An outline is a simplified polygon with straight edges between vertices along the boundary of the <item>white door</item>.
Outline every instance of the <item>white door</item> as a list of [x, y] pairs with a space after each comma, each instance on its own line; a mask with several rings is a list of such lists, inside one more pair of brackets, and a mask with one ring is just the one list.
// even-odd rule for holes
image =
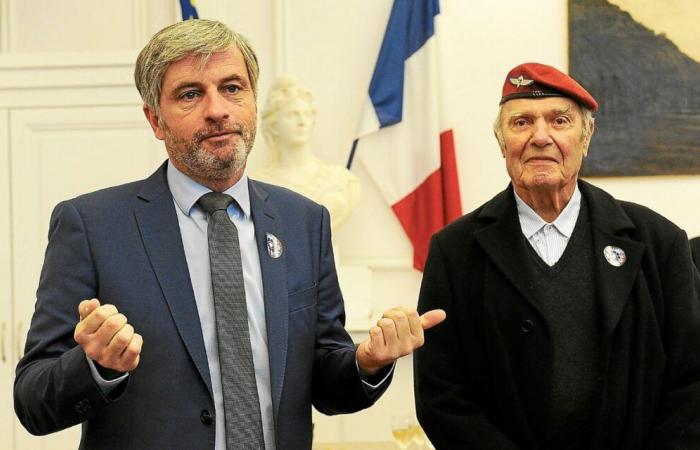
[[9, 210], [10, 198], [9, 165], [9, 153], [8, 116], [7, 110], [0, 110], [0, 206], [0, 223], [0, 449], [12, 449], [14, 437], [14, 416], [12, 396], [12, 384], [15, 362], [13, 351], [13, 326], [11, 297], [12, 299], [11, 270], [11, 239]]
[[[14, 329], [21, 337], [18, 345], [22, 352], [28, 326], [34, 309], [35, 295], [47, 240], [48, 225], [51, 212], [58, 202], [94, 190], [144, 178], [151, 174], [166, 157], [162, 144], [154, 138], [138, 104], [130, 106], [61, 108], [14, 110], [9, 112], [11, 233], [14, 246], [11, 254], [14, 316]], [[80, 430], [77, 426], [65, 431], [41, 438], [30, 436], [15, 418], [15, 448], [19, 450], [40, 449], [74, 449], [78, 446]], [[0, 447], [7, 448], [1, 440], [12, 421], [0, 420]], [[0, 396], [0, 405], [12, 404], [6, 402], [4, 390]], [[0, 239], [3, 239], [4, 222], [0, 222]], [[2, 136], [2, 123], [8, 123], [0, 118], [0, 136]], [[4, 306], [0, 302], [0, 318]], [[0, 265], [8, 263], [0, 259]], [[0, 202], [3, 193], [0, 187]]]

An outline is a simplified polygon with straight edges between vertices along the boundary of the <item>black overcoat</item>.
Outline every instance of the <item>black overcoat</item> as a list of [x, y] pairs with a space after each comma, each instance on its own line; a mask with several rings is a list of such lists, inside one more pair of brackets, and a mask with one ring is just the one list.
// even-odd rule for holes
[[696, 237], [690, 240], [691, 251], [693, 258], [697, 268], [698, 267], [700, 270], [700, 237]]
[[[552, 345], [544, 317], [538, 310], [527, 260], [513, 256], [525, 254], [527, 244], [521, 233], [512, 186], [433, 236], [420, 293], [419, 311], [442, 307], [448, 313], [445, 323], [426, 332], [426, 345], [415, 354], [415, 387], [417, 415], [437, 449], [541, 449], [550, 387]], [[686, 233], [661, 216], [642, 206], [619, 200], [581, 180], [578, 185], [589, 209], [593, 237], [595, 294], [602, 328], [601, 371], [597, 379], [600, 392], [597, 417], [589, 432], [591, 449], [700, 449], [700, 277], [693, 266]], [[625, 250], [626, 262], [617, 268], [605, 259], [603, 249], [611, 245]]]

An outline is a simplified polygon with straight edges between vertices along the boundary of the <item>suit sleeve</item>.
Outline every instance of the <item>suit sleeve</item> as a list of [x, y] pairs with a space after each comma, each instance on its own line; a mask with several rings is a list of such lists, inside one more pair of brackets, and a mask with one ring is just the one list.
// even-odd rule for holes
[[312, 401], [315, 407], [324, 414], [337, 414], [354, 412], [371, 406], [387, 388], [391, 380], [391, 375], [376, 388], [368, 389], [361, 379], [356, 363], [354, 344], [344, 327], [345, 316], [342, 296], [337, 277], [331, 241], [330, 218], [326, 209], [322, 207], [319, 276], [317, 331], [315, 356], [313, 372]]
[[685, 233], [679, 231], [673, 243], [669, 248], [667, 261], [661, 266], [663, 272], [665, 304], [664, 333], [663, 338], [666, 355], [665, 382], [659, 405], [656, 411], [653, 430], [645, 448], [657, 450], [662, 449], [675, 450], [700, 448], [700, 276], [692, 261]]
[[418, 308], [421, 314], [429, 310], [440, 308], [446, 310], [447, 318], [441, 325], [425, 331], [425, 345], [414, 353], [414, 379], [416, 410], [419, 422], [436, 449], [507, 450], [517, 450], [517, 446], [489, 421], [484, 412], [473, 398], [473, 387], [469, 384], [473, 376], [466, 362], [468, 358], [475, 360], [479, 355], [465, 354], [461, 340], [465, 336], [475, 333], [475, 330], [460, 330], [458, 324], [464, 323], [458, 318], [450, 272], [438, 235], [435, 235], [431, 242], [421, 287]]
[[[26, 341], [25, 354], [17, 366], [14, 388], [15, 411], [20, 421], [29, 432], [36, 435], [48, 434], [81, 423], [110, 401], [102, 392], [92, 377], [86, 355], [73, 339], [74, 329], [78, 321], [78, 305], [82, 300], [97, 297], [97, 283], [90, 253], [88, 236], [78, 211], [71, 203], [64, 202], [58, 205], [52, 214], [49, 231], [49, 241], [41, 274], [34, 314]], [[111, 395], [118, 396], [123, 392], [123, 386]]]

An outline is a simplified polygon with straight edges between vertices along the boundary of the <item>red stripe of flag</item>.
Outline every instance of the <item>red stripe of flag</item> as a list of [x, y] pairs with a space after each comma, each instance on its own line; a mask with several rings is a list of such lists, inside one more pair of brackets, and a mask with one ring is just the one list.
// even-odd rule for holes
[[423, 271], [428, 251], [429, 242], [432, 235], [449, 223], [462, 215], [461, 201], [457, 171], [454, 139], [452, 129], [440, 133], [440, 148], [441, 166], [427, 177], [418, 187], [391, 207], [394, 211], [413, 246], [414, 250], [413, 266], [418, 270]]

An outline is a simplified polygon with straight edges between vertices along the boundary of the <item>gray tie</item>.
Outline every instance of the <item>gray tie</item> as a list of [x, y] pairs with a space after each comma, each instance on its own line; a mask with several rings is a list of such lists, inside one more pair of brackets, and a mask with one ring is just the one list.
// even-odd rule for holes
[[264, 449], [261, 415], [249, 333], [244, 284], [237, 228], [231, 221], [226, 208], [235, 201], [231, 196], [217, 192], [211, 192], [202, 196], [198, 202], [201, 208], [209, 215], [208, 240], [215, 311], [226, 427], [226, 446], [227, 450], [240, 449]]

